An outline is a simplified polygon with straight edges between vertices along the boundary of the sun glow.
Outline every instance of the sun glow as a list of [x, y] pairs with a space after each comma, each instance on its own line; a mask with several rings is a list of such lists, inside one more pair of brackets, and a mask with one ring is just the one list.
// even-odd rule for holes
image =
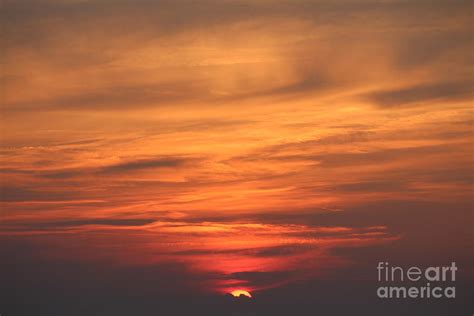
[[249, 298], [252, 298], [252, 296], [248, 291], [244, 290], [235, 290], [229, 293], [231, 294], [231, 295], [235, 297], [245, 296]]

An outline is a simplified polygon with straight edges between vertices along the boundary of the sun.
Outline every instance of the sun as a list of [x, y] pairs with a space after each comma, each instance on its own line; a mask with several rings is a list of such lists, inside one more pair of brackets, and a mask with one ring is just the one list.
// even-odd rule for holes
[[235, 290], [229, 293], [233, 296], [236, 297], [245, 296], [249, 298], [253, 298], [252, 297], [251, 293], [245, 290], [244, 290], [238, 289], [240, 290]]

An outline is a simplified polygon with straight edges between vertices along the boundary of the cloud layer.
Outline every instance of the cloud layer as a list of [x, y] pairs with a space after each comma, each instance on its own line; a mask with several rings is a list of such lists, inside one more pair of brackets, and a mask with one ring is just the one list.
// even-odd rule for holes
[[[472, 4], [468, 1], [342, 0], [175, 1], [7, 0], [2, 5], [2, 70], [0, 84], [2, 91], [0, 185], [0, 244], [8, 257], [15, 251], [34, 254], [31, 265], [24, 257], [4, 263], [28, 271], [36, 263], [77, 262], [122, 274], [131, 284], [140, 268], [164, 279], [153, 291], [172, 289], [176, 292], [222, 293], [238, 286], [275, 296], [305, 282], [336, 281], [346, 271], [365, 274], [374, 262], [386, 256], [414, 265], [451, 258], [472, 267], [472, 205], [472, 115], [473, 77]], [[474, 272], [465, 268], [468, 279]]]

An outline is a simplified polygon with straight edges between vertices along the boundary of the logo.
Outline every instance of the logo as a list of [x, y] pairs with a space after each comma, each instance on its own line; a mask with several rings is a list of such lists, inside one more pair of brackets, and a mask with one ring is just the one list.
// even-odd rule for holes
[[[426, 268], [422, 268], [414, 266], [408, 267], [393, 266], [386, 262], [379, 262], [377, 266], [378, 278], [378, 282], [384, 284], [377, 288], [377, 297], [384, 299], [389, 299], [420, 298], [424, 299], [435, 298], [447, 298], [454, 299], [456, 295], [456, 290], [454, 283], [456, 280], [456, 272], [458, 269], [455, 262], [447, 266], [431, 266]], [[406, 286], [408, 282], [410, 286]]]

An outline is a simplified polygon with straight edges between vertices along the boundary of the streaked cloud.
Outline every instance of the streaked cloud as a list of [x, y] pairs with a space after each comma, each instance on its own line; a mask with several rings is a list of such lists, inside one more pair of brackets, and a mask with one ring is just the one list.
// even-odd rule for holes
[[0, 242], [8, 255], [16, 249], [46, 249], [33, 260], [75, 260], [132, 271], [147, 271], [163, 278], [163, 289], [177, 280], [182, 288], [219, 293], [240, 285], [258, 291], [275, 290], [303, 280], [316, 280], [366, 264], [360, 253], [372, 259], [384, 249], [421, 262], [445, 255], [470, 264], [472, 260], [465, 250], [472, 224], [468, 220], [472, 196], [472, 50], [472, 4], [468, 1], [283, 0], [231, 1], [6, 0], [0, 14], [5, 30], [0, 36], [3, 55], [0, 82], [2, 93], [0, 184], [1, 200]]

